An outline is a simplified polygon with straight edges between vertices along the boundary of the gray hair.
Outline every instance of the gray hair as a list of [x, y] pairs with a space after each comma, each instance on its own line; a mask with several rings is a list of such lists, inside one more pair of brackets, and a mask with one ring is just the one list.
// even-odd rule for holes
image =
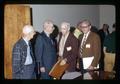
[[50, 20], [48, 20], [44, 22], [43, 27], [44, 28], [45, 28], [50, 25], [53, 25], [53, 22]]
[[70, 29], [70, 23], [66, 22], [62, 22], [61, 25], [65, 25], [66, 27], [66, 29], [67, 27], [69, 31]]

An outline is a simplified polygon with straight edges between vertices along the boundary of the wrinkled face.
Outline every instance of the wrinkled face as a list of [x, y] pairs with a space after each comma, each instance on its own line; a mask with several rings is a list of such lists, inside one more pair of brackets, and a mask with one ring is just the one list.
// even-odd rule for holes
[[47, 31], [51, 34], [53, 32], [54, 28], [53, 29], [53, 24], [49, 24], [47, 27]]
[[81, 23], [80, 26], [81, 31], [85, 34], [89, 32], [91, 27], [92, 26], [87, 23]]
[[50, 24], [46, 23], [45, 26], [45, 30], [50, 34], [53, 32], [54, 28], [52, 23], [48, 23]]
[[31, 40], [35, 34], [35, 32], [33, 31], [29, 33], [28, 36], [28, 40]]
[[66, 35], [69, 31], [69, 29], [67, 25], [65, 24], [61, 24], [61, 31], [63, 35]]

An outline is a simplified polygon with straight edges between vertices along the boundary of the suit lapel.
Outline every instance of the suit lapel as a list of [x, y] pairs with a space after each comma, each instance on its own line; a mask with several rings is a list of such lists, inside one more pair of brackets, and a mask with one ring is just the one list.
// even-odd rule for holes
[[22, 37], [20, 40], [21, 49], [22, 51], [20, 52], [25, 54], [21, 55], [22, 56], [21, 59], [22, 57], [22, 62], [20, 62], [24, 65], [27, 55], [27, 45], [23, 39]]
[[89, 42], [91, 39], [90, 40], [92, 32], [90, 32], [85, 43], [85, 44], [83, 48], [85, 48], [86, 44], [89, 43]]
[[68, 46], [70, 42], [69, 43], [71, 35], [71, 34], [70, 32], [67, 38], [64, 46], [64, 50], [65, 50], [67, 46]]
[[52, 44], [51, 40], [53, 40], [44, 33], [46, 32], [42, 32], [43, 35], [45, 40], [46, 40], [46, 42], [50, 43], [52, 46]]

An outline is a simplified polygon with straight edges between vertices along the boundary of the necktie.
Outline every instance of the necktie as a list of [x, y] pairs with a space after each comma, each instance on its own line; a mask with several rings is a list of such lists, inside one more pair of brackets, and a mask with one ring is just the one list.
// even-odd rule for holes
[[82, 57], [83, 48], [85, 44], [87, 37], [86, 39], [86, 34], [83, 39], [82, 43], [80, 47], [80, 57]]
[[52, 45], [54, 44], [54, 43], [51, 37], [49, 37], [49, 40]]
[[27, 55], [26, 59], [25, 64], [26, 65], [32, 64], [33, 60], [32, 59], [32, 52], [31, 47], [28, 42], [27, 51]]
[[83, 74], [84, 70], [83, 65], [82, 55], [84, 44], [85, 46], [86, 38], [86, 34], [83, 39], [82, 43], [80, 47], [80, 65], [79, 65], [81, 73]]

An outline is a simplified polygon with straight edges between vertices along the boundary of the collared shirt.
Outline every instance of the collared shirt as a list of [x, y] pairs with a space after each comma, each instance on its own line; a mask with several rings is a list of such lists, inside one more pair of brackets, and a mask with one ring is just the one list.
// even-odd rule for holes
[[50, 36], [45, 30], [44, 33], [48, 36], [46, 37], [50, 37]]
[[67, 33], [64, 37], [62, 34], [62, 37], [60, 41], [59, 50], [59, 56], [63, 56], [64, 49], [65, 43], [68, 37], [69, 33]]
[[54, 43], [49, 34], [45, 31], [44, 32], [50, 40], [53, 45]]
[[27, 65], [32, 64], [33, 61], [30, 53], [30, 49], [29, 42], [24, 38], [22, 39], [26, 42], [27, 46], [27, 54], [26, 59], [24, 65]]
[[86, 35], [85, 33], [82, 39], [81, 45], [82, 47], [83, 41], [86, 37], [86, 41], [87, 40], [89, 33], [90, 35], [90, 30]]

